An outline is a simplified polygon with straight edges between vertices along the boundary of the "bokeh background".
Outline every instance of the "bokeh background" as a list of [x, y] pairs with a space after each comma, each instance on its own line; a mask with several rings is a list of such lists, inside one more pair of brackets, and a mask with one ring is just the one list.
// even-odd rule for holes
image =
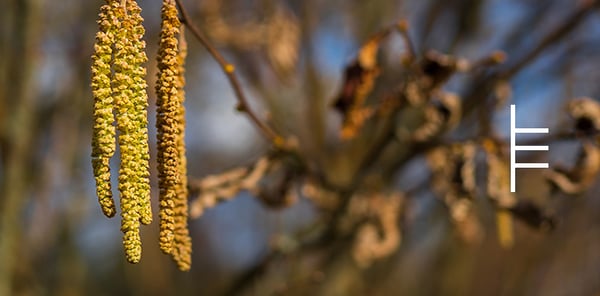
[[[89, 87], [90, 65], [100, 1], [3, 0], [0, 17], [0, 295], [342, 295], [600, 295], [600, 187], [596, 184], [581, 196], [551, 195], [538, 170], [519, 172], [519, 197], [534, 199], [555, 216], [559, 225], [551, 232], [535, 230], [521, 223], [515, 224], [515, 246], [506, 250], [497, 242], [493, 207], [483, 198], [477, 200], [477, 209], [487, 233], [480, 244], [468, 244], [458, 239], [442, 203], [426, 189], [415, 193], [413, 206], [402, 222], [402, 243], [396, 253], [366, 269], [357, 267], [348, 256], [331, 262], [332, 267], [310, 270], [302, 267], [319, 256], [292, 252], [265, 260], [274, 241], [286, 240], [318, 219], [320, 211], [304, 198], [283, 209], [267, 208], [247, 192], [208, 211], [189, 223], [193, 241], [193, 266], [190, 272], [180, 272], [158, 248], [158, 222], [142, 228], [143, 256], [139, 265], [129, 265], [123, 256], [119, 218], [105, 219], [97, 205], [91, 163], [92, 95]], [[574, 22], [510, 78], [513, 103], [517, 105], [517, 125], [561, 130], [569, 120], [564, 111], [566, 99], [581, 96], [600, 98], [600, 9], [588, 8], [584, 14], [576, 12], [594, 1], [479, 0], [367, 1], [183, 0], [195, 22], [237, 68], [244, 87], [260, 117], [268, 117], [274, 126], [303, 140], [335, 137], [340, 118], [329, 106], [341, 88], [344, 67], [351, 61], [362, 43], [379, 29], [406, 18], [418, 53], [433, 49], [475, 61], [495, 50], [505, 51], [509, 63], [531, 52], [544, 38], [568, 22]], [[188, 169], [190, 178], [199, 178], [253, 162], [267, 151], [268, 145], [245, 116], [235, 111], [236, 99], [222, 71], [195, 39], [188, 36], [189, 51], [186, 88]], [[154, 126], [154, 84], [161, 1], [141, 0], [148, 47], [149, 110], [150, 126]], [[416, 157], [405, 164], [394, 179], [400, 191], [428, 175], [422, 158]], [[568, 165], [573, 162], [577, 142], [557, 140], [539, 160]], [[493, 129], [501, 138], [508, 138], [508, 105], [493, 112]], [[405, 49], [397, 37], [386, 44], [386, 67], [400, 67], [398, 54]], [[450, 81], [445, 88], [460, 94], [468, 92], [462, 77]], [[454, 134], [468, 136], [475, 121], [465, 121]], [[152, 169], [153, 200], [156, 205], [156, 171]], [[473, 109], [490, 107], [473, 101]], [[154, 161], [155, 145], [150, 146]]]

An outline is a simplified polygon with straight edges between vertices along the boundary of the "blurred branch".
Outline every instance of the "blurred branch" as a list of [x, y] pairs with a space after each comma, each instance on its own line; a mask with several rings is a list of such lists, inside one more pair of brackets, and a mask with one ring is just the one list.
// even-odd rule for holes
[[[499, 82], [508, 81], [525, 67], [534, 61], [547, 49], [557, 44], [563, 38], [579, 26], [600, 2], [596, 0], [583, 1], [579, 8], [565, 19], [560, 26], [547, 34], [521, 58], [503, 68], [495, 69], [474, 77], [471, 82], [467, 86], [469, 90], [465, 96], [462, 104], [464, 117], [468, 117], [473, 111], [478, 110], [479, 116], [480, 135], [485, 136], [489, 131], [491, 112], [493, 112], [493, 108], [487, 105], [491, 103], [489, 97]], [[465, 120], [461, 124], [469, 124]], [[484, 105], [488, 107], [481, 107]]]
[[451, 2], [447, 1], [430, 1], [425, 13], [423, 17], [420, 18], [422, 23], [416, 27], [420, 28], [418, 35], [418, 41], [421, 49], [430, 47], [430, 35], [433, 30], [435, 22], [440, 18], [440, 16], [447, 7], [446, 6]]
[[[319, 19], [314, 7], [318, 6], [318, 2], [313, 0], [304, 0], [302, 4], [301, 31], [301, 45], [305, 54], [303, 59], [305, 69], [304, 78], [306, 87], [308, 106], [306, 109], [306, 118], [310, 131], [310, 141], [313, 158], [319, 157], [320, 153], [324, 148], [326, 127], [325, 120], [325, 106], [323, 97], [325, 92], [323, 86], [323, 78], [319, 71], [319, 66], [317, 60], [317, 53], [312, 43], [314, 34]], [[318, 164], [322, 162], [322, 159], [317, 159]]]
[[230, 83], [238, 100], [238, 110], [247, 114], [251, 120], [269, 141], [277, 147], [281, 147], [285, 144], [284, 139], [266, 124], [260, 120], [253, 110], [249, 106], [247, 98], [236, 75], [234, 66], [227, 61], [196, 26], [189, 16], [187, 11], [180, 0], [175, 0], [180, 11], [183, 24], [190, 29], [192, 33], [201, 43], [220, 66]]
[[529, 64], [539, 56], [546, 49], [555, 45], [564, 37], [580, 25], [583, 21], [587, 19], [586, 16], [593, 11], [593, 9], [600, 5], [600, 1], [594, 0], [589, 1], [584, 1], [581, 6], [563, 21], [561, 25], [547, 35], [534, 47], [520, 59], [515, 62], [509, 67], [501, 72], [499, 76], [505, 79], [513, 76], [523, 68]]
[[258, 263], [253, 266], [245, 271], [239, 276], [235, 279], [233, 283], [228, 286], [228, 288], [223, 295], [232, 295], [230, 296], [238, 295], [245, 290], [257, 280], [262, 276], [266, 274], [271, 263], [277, 259], [280, 255], [278, 252], [270, 250], [264, 257], [260, 259]]
[[26, 168], [31, 156], [31, 140], [37, 135], [33, 123], [35, 116], [33, 101], [35, 95], [34, 78], [33, 71], [37, 63], [36, 53], [39, 41], [41, 20], [40, 16], [42, 0], [29, 0], [27, 1], [14, 1], [14, 27], [16, 31], [10, 37], [12, 47], [7, 50], [11, 52], [6, 70], [10, 73], [2, 83], [8, 87], [6, 97], [11, 99], [13, 103], [6, 112], [7, 116], [0, 119], [6, 121], [0, 126], [5, 129], [0, 133], [3, 137], [0, 148], [3, 177], [0, 181], [0, 195], [2, 199], [0, 206], [0, 254], [0, 295], [13, 295], [13, 289], [12, 285], [19, 251], [18, 241], [21, 234], [21, 214], [26, 195], [26, 180], [30, 173]]
[[[327, 229], [336, 228], [337, 224], [333, 222], [327, 223], [323, 223], [326, 221], [318, 221], [306, 230], [296, 234], [294, 238], [297, 244], [291, 251], [286, 251], [276, 248], [272, 248], [254, 265], [241, 273], [228, 288], [224, 295], [239, 295], [248, 290], [250, 286], [261, 280], [261, 277], [268, 276], [269, 270], [278, 260], [292, 256], [302, 257], [317, 252], [321, 252], [325, 253], [318, 264], [323, 270], [329, 267], [341, 256], [346, 255], [346, 247], [352, 243], [355, 231], [351, 230], [345, 235], [340, 236], [335, 233], [327, 231]], [[321, 227], [325, 225], [326, 230]]]

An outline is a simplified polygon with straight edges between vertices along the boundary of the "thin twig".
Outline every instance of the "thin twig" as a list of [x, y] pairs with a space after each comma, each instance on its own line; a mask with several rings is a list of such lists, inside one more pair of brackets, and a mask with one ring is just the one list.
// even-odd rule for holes
[[192, 33], [200, 42], [220, 66], [229, 81], [238, 101], [237, 109], [242, 112], [244, 112], [248, 115], [250, 119], [259, 129], [268, 140], [272, 142], [275, 146], [280, 147], [284, 144], [283, 138], [267, 125], [259, 119], [257, 115], [251, 109], [248, 103], [248, 101], [235, 72], [235, 67], [224, 58], [197, 27], [190, 18], [188, 13], [181, 2], [181, 0], [175, 0], [181, 14], [181, 21]]
[[[502, 80], [507, 80], [511, 78], [532, 62], [547, 49], [555, 44], [575, 29], [585, 20], [587, 15], [596, 7], [600, 6], [600, 1], [596, 0], [587, 0], [582, 3], [580, 7], [569, 16], [565, 20], [560, 26], [547, 34], [529, 51], [518, 60], [501, 69], [498, 69], [487, 74], [478, 76], [471, 82], [472, 90], [466, 95], [462, 105], [463, 115], [464, 118], [468, 117], [476, 108], [480, 103], [482, 98], [487, 98], [492, 91], [497, 83]], [[489, 110], [489, 108], [484, 108], [480, 110]], [[487, 118], [492, 118], [488, 115]]]
[[575, 11], [558, 27], [547, 35], [530, 51], [519, 60], [511, 65], [510, 67], [500, 73], [500, 77], [505, 78], [511, 77], [534, 60], [547, 48], [558, 43], [559, 40], [572, 31], [587, 18], [585, 16], [594, 10], [592, 8], [599, 6], [600, 1], [595, 0], [593, 1], [587, 1], [584, 3]]

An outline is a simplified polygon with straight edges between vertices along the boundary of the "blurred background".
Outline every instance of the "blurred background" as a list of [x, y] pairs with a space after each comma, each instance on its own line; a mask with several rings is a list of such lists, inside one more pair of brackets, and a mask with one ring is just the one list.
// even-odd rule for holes
[[[291, 206], [273, 209], [245, 192], [189, 221], [193, 244], [193, 264], [190, 272], [179, 272], [173, 262], [158, 250], [158, 222], [142, 227], [143, 255], [140, 264], [128, 265], [123, 255], [119, 218], [108, 219], [102, 215], [96, 200], [91, 164], [92, 97], [90, 87], [90, 65], [100, 1], [5, 0], [0, 11], [0, 295], [486, 295], [600, 295], [600, 184], [596, 184], [579, 196], [552, 195], [538, 169], [518, 172], [519, 197], [534, 200], [558, 221], [554, 231], [541, 231], [516, 221], [514, 246], [504, 249], [497, 239], [493, 206], [484, 198], [476, 198], [477, 214], [486, 233], [478, 243], [466, 243], [457, 236], [444, 205], [426, 187], [413, 192], [410, 207], [401, 220], [402, 240], [396, 251], [368, 267], [357, 266], [348, 253], [351, 244], [338, 243], [334, 249], [341, 256], [332, 256], [328, 246], [304, 247], [295, 241], [295, 236], [315, 224], [323, 212], [301, 195]], [[342, 87], [344, 70], [370, 35], [402, 19], [408, 20], [410, 35], [419, 54], [431, 49], [470, 60], [482, 59], [494, 50], [503, 50], [513, 71], [508, 77], [512, 103], [517, 104], [517, 125], [561, 130], [569, 120], [564, 109], [567, 99], [583, 96], [600, 99], [600, 13], [594, 1], [536, 0], [433, 0], [363, 1], [187, 0], [183, 2], [198, 26], [235, 66], [256, 113], [285, 135], [295, 135], [308, 156], [326, 165], [328, 156], [318, 147], [335, 145], [341, 118], [330, 106]], [[190, 34], [186, 89], [188, 172], [192, 180], [254, 162], [270, 148], [245, 115], [235, 111], [236, 99], [222, 71]], [[148, 59], [149, 109], [152, 162], [155, 158], [154, 87], [161, 1], [139, 1], [145, 21]], [[416, 154], [394, 170], [389, 187], [408, 192], [428, 177], [423, 155]], [[552, 141], [549, 152], [534, 159], [569, 166], [574, 162], [578, 141]], [[398, 35], [387, 42], [382, 57], [384, 69], [401, 67], [399, 55], [407, 50]], [[509, 137], [509, 109], [506, 105], [489, 112], [492, 132], [502, 139]], [[475, 78], [458, 75], [443, 87], [466, 97], [477, 87]], [[454, 138], [469, 138], [478, 123], [475, 111], [453, 131]], [[471, 99], [466, 110], [491, 109], [484, 99]], [[352, 158], [331, 164], [330, 175], [338, 174]], [[153, 205], [157, 205], [156, 172], [152, 163]], [[272, 253], [273, 245], [283, 245], [289, 251]]]

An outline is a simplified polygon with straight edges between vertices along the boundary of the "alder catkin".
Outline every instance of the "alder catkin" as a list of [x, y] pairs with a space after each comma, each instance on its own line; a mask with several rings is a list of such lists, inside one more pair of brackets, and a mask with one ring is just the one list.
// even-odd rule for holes
[[187, 180], [187, 163], [185, 143], [185, 106], [184, 108], [185, 96], [184, 88], [185, 84], [185, 61], [187, 54], [187, 45], [183, 27], [181, 27], [179, 38], [179, 44], [177, 82], [177, 94], [178, 100], [181, 106], [179, 114], [180, 132], [177, 141], [177, 147], [179, 158], [179, 171], [180, 181], [177, 185], [176, 191], [177, 193], [174, 212], [175, 212], [175, 245], [172, 251], [172, 255], [180, 270], [189, 270], [191, 266], [191, 240], [188, 228], [188, 208], [187, 199], [188, 195]]
[[128, 14], [132, 22], [132, 29], [129, 34], [133, 47], [131, 64], [133, 62], [132, 75], [133, 84], [131, 86], [133, 93], [132, 101], [133, 101], [135, 121], [138, 125], [138, 129], [134, 131], [135, 138], [139, 153], [138, 163], [139, 167], [137, 171], [138, 178], [136, 183], [137, 187], [140, 216], [140, 222], [146, 225], [152, 223], [152, 213], [150, 195], [149, 166], [148, 128], [147, 115], [148, 99], [146, 90], [147, 86], [146, 81], [146, 69], [143, 65], [147, 60], [145, 49], [146, 45], [142, 38], [144, 37], [145, 30], [142, 24], [141, 9], [135, 1], [129, 0], [127, 6]]
[[127, 260], [132, 263], [138, 263], [141, 257], [140, 220], [144, 223], [151, 223], [151, 211], [149, 211], [149, 188], [147, 128], [146, 109], [147, 101], [145, 77], [146, 71], [142, 65], [146, 60], [144, 51], [145, 43], [141, 40], [143, 33], [141, 23], [142, 19], [140, 15], [141, 10], [134, 0], [120, 2], [126, 3], [126, 7], [117, 7], [115, 14], [121, 20], [121, 30], [117, 33], [114, 55], [114, 66], [113, 95], [116, 114], [117, 128], [119, 132], [118, 141], [120, 147], [121, 157], [119, 176], [119, 186], [122, 218], [121, 229], [124, 234], [123, 241]]
[[[97, 35], [92, 70], [92, 87], [94, 94], [94, 131], [92, 155], [99, 202], [106, 216], [114, 216], [116, 212], [111, 190], [109, 162], [116, 150], [115, 137], [120, 148], [120, 164], [118, 189], [120, 193], [121, 227], [126, 258], [131, 263], [140, 262], [142, 249], [139, 224], [149, 224], [152, 220], [149, 175], [149, 157], [147, 115], [146, 70], [143, 65], [147, 60], [143, 38], [145, 31], [142, 25], [141, 9], [135, 0], [107, 0], [99, 15], [100, 31]], [[163, 0], [161, 35], [158, 58], [157, 105], [157, 132], [159, 187], [160, 246], [163, 251], [172, 256], [181, 270], [189, 270], [191, 265], [191, 239], [188, 228], [187, 181], [184, 130], [185, 123], [184, 96], [184, 62], [187, 52], [184, 36], [180, 32], [180, 23], [174, 1]]]
[[160, 212], [160, 246], [162, 251], [172, 256], [180, 270], [189, 270], [191, 265], [191, 240], [187, 224], [188, 214], [187, 195], [188, 197], [184, 130], [185, 126], [184, 93], [184, 64], [187, 52], [186, 45], [178, 16], [175, 2], [171, 0], [164, 0], [162, 10], [161, 38], [159, 43], [158, 66], [159, 70], [156, 88], [157, 94], [157, 133]]
[[178, 38], [180, 23], [174, 1], [164, 0], [161, 12], [162, 18], [158, 57], [158, 77], [156, 85], [157, 101], [157, 154], [159, 187], [160, 247], [164, 253], [171, 254], [174, 246], [176, 225], [175, 217], [176, 213], [177, 189], [181, 182], [180, 167], [181, 159], [179, 154], [178, 143], [182, 130], [183, 124], [181, 120], [182, 106], [178, 94], [178, 74], [179, 70], [178, 45]]
[[94, 101], [94, 111], [93, 115], [94, 121], [92, 143], [92, 162], [96, 185], [96, 190], [99, 203], [104, 214], [108, 217], [114, 217], [116, 210], [111, 189], [110, 159], [113, 155], [115, 151], [115, 133], [113, 109], [113, 102], [111, 86], [111, 68], [113, 48], [112, 48], [115, 41], [115, 34], [119, 29], [119, 23], [113, 12], [113, 7], [116, 1], [107, 1], [107, 4], [102, 6], [98, 21], [99, 27], [99, 31], [96, 35], [96, 40], [92, 57], [91, 78], [91, 85]]

